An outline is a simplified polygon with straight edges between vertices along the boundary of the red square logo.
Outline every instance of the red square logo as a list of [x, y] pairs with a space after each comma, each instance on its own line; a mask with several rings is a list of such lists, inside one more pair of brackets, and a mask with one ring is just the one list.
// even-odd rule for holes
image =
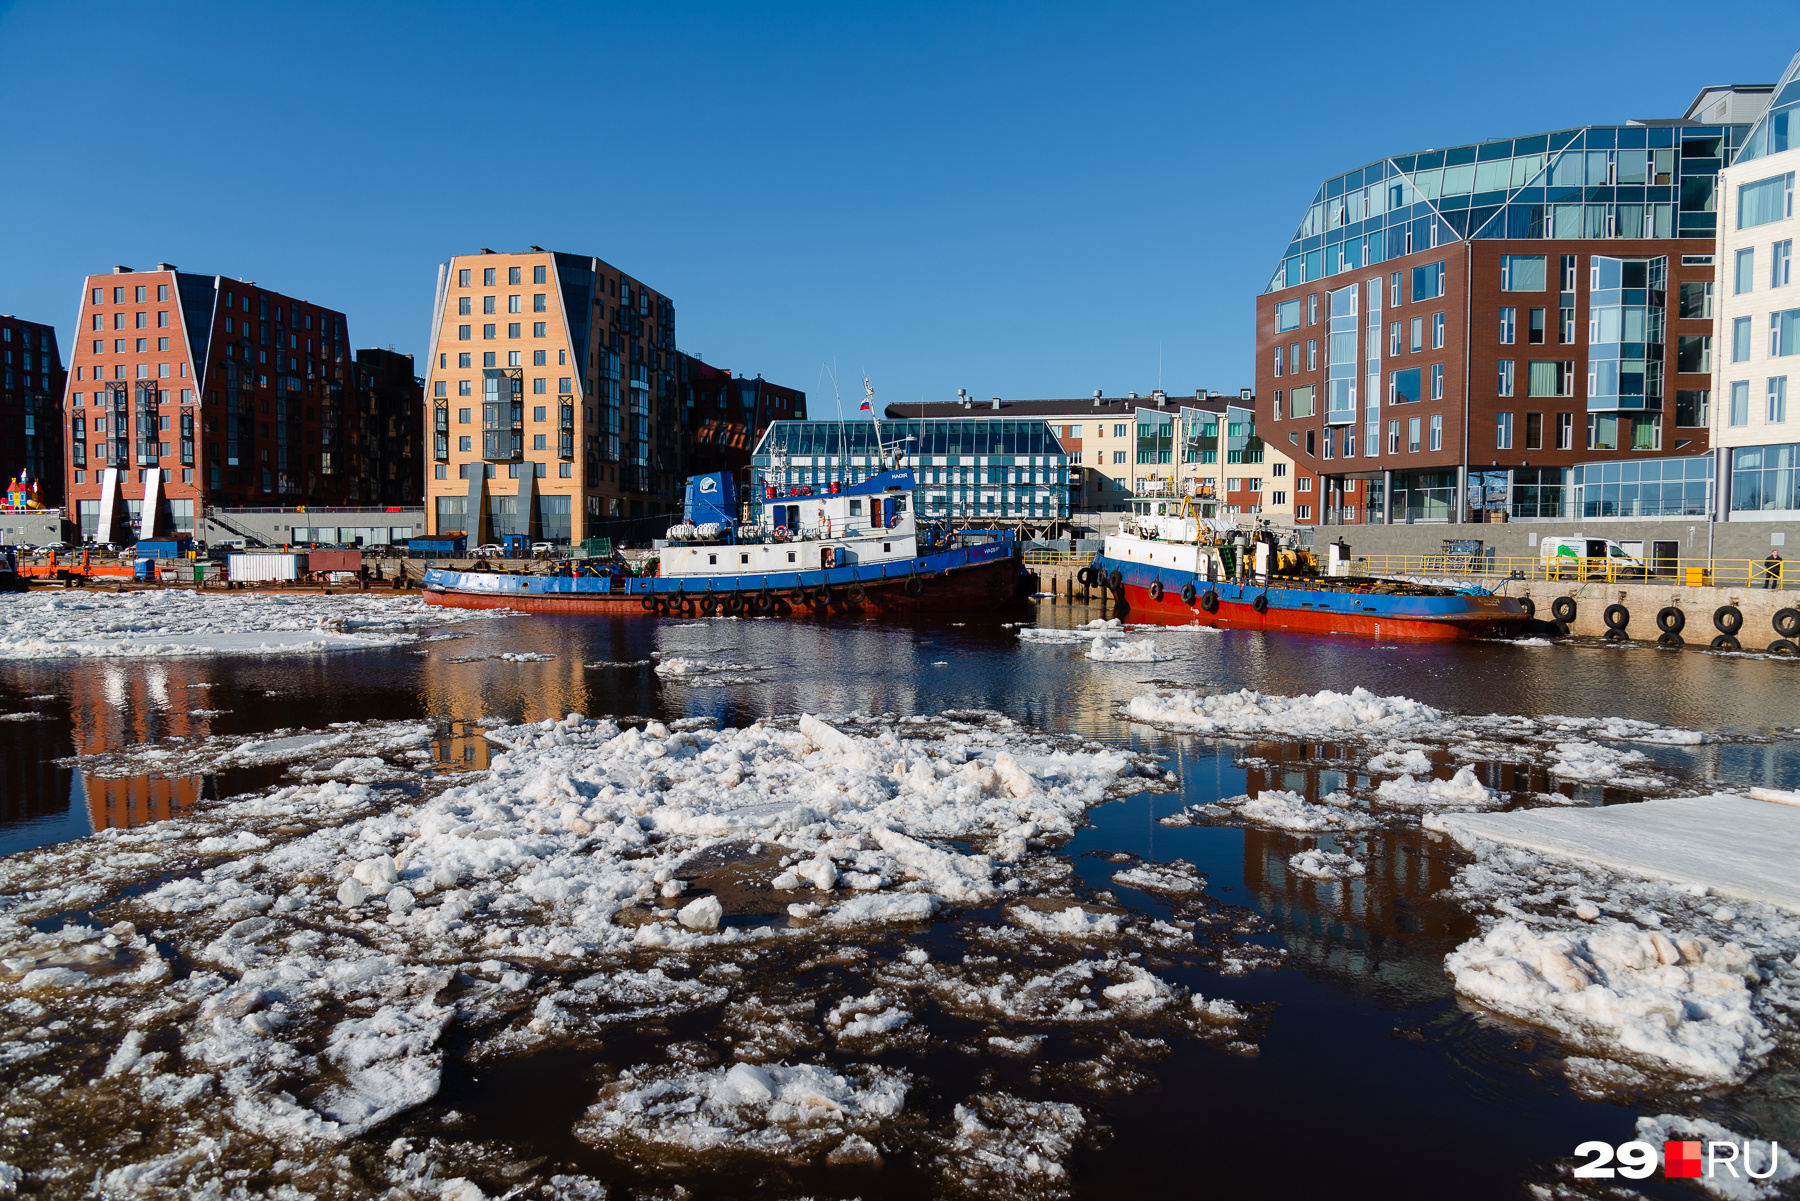
[[1665, 1176], [1669, 1178], [1698, 1178], [1702, 1175], [1701, 1162], [1701, 1141], [1687, 1141], [1667, 1140], [1664, 1144], [1664, 1160]]

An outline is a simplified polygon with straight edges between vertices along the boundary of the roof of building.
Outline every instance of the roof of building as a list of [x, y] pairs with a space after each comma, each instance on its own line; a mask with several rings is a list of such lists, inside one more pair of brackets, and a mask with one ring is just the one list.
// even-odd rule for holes
[[1772, 90], [1773, 94], [1751, 131], [1742, 141], [1740, 149], [1732, 162], [1747, 162], [1766, 155], [1780, 152], [1792, 148], [1788, 133], [1791, 115], [1800, 104], [1800, 53], [1796, 53]]
[[1071, 419], [1097, 416], [1124, 416], [1142, 408], [1165, 408], [1172, 411], [1186, 407], [1222, 413], [1228, 405], [1254, 404], [1253, 395], [1196, 392], [1192, 395], [1173, 395], [1154, 392], [1147, 396], [1093, 397], [1062, 399], [1017, 399], [993, 398], [987, 401], [969, 400], [888, 404], [883, 415], [890, 419], [970, 419], [1034, 417]]

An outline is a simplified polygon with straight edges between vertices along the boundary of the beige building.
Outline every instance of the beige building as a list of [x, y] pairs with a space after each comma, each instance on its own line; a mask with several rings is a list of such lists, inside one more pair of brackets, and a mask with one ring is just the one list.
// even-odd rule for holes
[[1097, 393], [1091, 399], [975, 401], [965, 395], [957, 401], [889, 404], [886, 414], [893, 418], [973, 418], [999, 420], [1029, 417], [1047, 422], [1070, 458], [1070, 507], [1075, 516], [1124, 513], [1133, 494], [1186, 493], [1212, 506], [1209, 516], [1264, 517], [1282, 523], [1316, 520], [1315, 476], [1299, 470], [1280, 446], [1262, 441], [1255, 424], [1254, 400], [1247, 392], [1232, 396], [1204, 392], [1178, 397], [1154, 390], [1149, 396], [1106, 397]]
[[427, 441], [426, 522], [431, 534], [466, 532], [471, 546], [513, 533], [559, 545], [622, 532], [622, 522], [676, 512], [680, 509], [681, 422], [673, 305], [669, 299], [600, 259], [533, 248], [526, 252], [459, 255], [440, 266], [426, 368]]
[[1715, 493], [1719, 519], [1733, 521], [1793, 521], [1800, 516], [1800, 272], [1793, 261], [1800, 223], [1795, 207], [1795, 180], [1800, 168], [1800, 123], [1790, 140], [1788, 119], [1800, 111], [1800, 56], [1796, 56], [1775, 88], [1773, 104], [1752, 129], [1733, 162], [1719, 173], [1717, 271], [1714, 285], [1713, 388], [1709, 399], [1712, 446], [1717, 457]]

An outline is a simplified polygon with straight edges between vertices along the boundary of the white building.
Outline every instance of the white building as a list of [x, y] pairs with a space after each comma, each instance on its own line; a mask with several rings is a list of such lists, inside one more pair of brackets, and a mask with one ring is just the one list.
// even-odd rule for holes
[[1795, 208], [1795, 180], [1800, 168], [1800, 54], [1786, 69], [1767, 108], [1730, 164], [1720, 172], [1713, 383], [1710, 426], [1717, 464], [1718, 517], [1728, 521], [1792, 521], [1800, 517], [1800, 272], [1792, 261], [1800, 224]]

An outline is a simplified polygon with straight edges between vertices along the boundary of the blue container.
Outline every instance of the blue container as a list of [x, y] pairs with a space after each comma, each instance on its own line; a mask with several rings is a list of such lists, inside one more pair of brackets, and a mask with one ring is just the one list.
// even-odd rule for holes
[[153, 559], [174, 559], [183, 557], [194, 548], [191, 539], [185, 538], [174, 539], [142, 540], [135, 544], [134, 550], [138, 560]]
[[465, 534], [452, 537], [430, 538], [415, 538], [408, 541], [408, 554], [414, 557], [441, 558], [459, 558], [466, 557], [467, 540]]
[[142, 581], [153, 580], [156, 563], [156, 558], [139, 557], [135, 560], [133, 566], [133, 576], [134, 580]]

